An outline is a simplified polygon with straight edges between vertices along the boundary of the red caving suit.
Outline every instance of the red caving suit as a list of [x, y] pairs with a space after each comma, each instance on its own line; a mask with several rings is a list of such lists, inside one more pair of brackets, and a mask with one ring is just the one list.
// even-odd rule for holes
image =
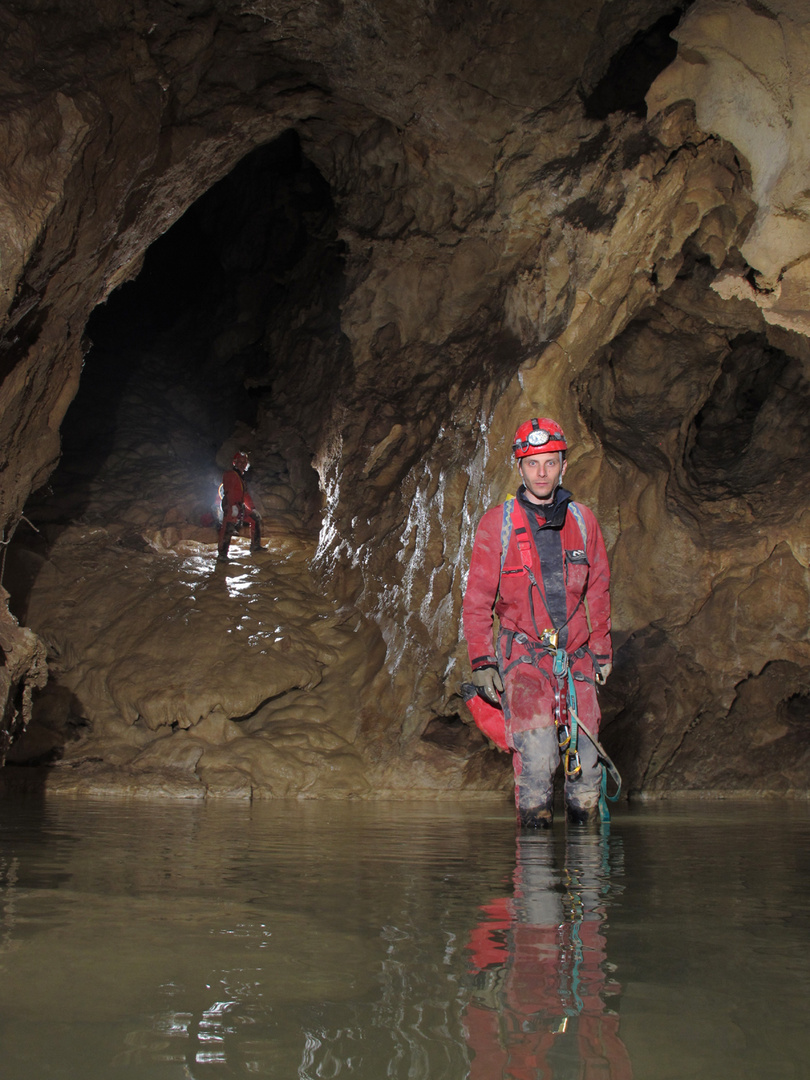
[[219, 550], [226, 549], [231, 536], [235, 532], [245, 523], [249, 526], [251, 548], [257, 548], [261, 542], [260, 525], [261, 519], [257, 512], [242, 475], [236, 469], [232, 468], [224, 472], [222, 482], [224, 491], [223, 500], [223, 519], [219, 535]]
[[[463, 606], [463, 624], [472, 668], [498, 663], [504, 683], [506, 740], [510, 748], [520, 751], [521, 733], [555, 727], [554, 715], [556, 678], [552, 673], [553, 656], [539, 643], [544, 630], [558, 629], [560, 646], [566, 650], [575, 679], [578, 717], [596, 737], [601, 716], [596, 694], [594, 657], [599, 666], [612, 661], [610, 630], [609, 566], [603, 537], [595, 516], [586, 506], [576, 504], [583, 521], [586, 540], [574, 513], [569, 508], [571, 493], [558, 487], [552, 506], [535, 507], [522, 497], [522, 486], [514, 503], [511, 530], [502, 567], [503, 503], [485, 512], [476, 532]], [[517, 807], [543, 804], [559, 758], [554, 742], [550, 740], [538, 772], [551, 776], [530, 776], [522, 752], [514, 755]], [[566, 802], [588, 807], [595, 806], [602, 773], [588, 739], [584, 736], [578, 741], [583, 753], [583, 784], [566, 786]], [[493, 650], [493, 610], [499, 621], [497, 652]], [[593, 758], [586, 770], [585, 753]], [[514, 638], [514, 633], [526, 637], [524, 643]], [[538, 541], [542, 542], [543, 558], [538, 552]], [[538, 585], [531, 585], [531, 570]], [[533, 797], [528, 787], [536, 786]], [[520, 780], [525, 763], [527, 772]]]

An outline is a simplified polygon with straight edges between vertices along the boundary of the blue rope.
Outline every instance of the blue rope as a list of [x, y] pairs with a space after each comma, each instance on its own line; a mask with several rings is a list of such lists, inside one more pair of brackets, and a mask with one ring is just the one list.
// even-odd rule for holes
[[[566, 752], [566, 756], [577, 752], [579, 725], [576, 686], [566, 650], [559, 647], [553, 657], [552, 672], [559, 680], [566, 679], [566, 699], [568, 710], [570, 729], [570, 740]], [[603, 750], [590, 733], [585, 729], [598, 754], [601, 765], [601, 774], [599, 804], [600, 820], [604, 823], [609, 823], [611, 819], [608, 803], [618, 801], [621, 789], [621, 779], [615, 767]], [[608, 763], [612, 774], [617, 785], [617, 789], [613, 795], [607, 795]]]

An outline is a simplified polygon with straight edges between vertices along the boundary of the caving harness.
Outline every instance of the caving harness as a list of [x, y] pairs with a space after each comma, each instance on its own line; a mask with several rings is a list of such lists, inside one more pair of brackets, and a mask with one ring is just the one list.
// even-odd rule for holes
[[[241, 486], [241, 497], [238, 503], [231, 503], [228, 498], [224, 483], [220, 484], [218, 489], [222, 514], [224, 519], [229, 519], [228, 525], [237, 532], [244, 526], [246, 485], [243, 474], [234, 465], [233, 470], [238, 476]], [[238, 509], [236, 517], [231, 517], [231, 509], [235, 505]], [[244, 454], [234, 456], [234, 464], [239, 457], [246, 458]]]
[[[231, 504], [227, 499], [223, 483], [219, 485], [219, 494], [221, 510], [223, 518], [229, 518], [230, 507], [237, 504]], [[229, 525], [237, 531], [244, 525], [244, 501], [239, 506], [237, 517], [229, 520]]]
[[[579, 658], [590, 656], [596, 675], [600, 675], [600, 666], [593, 653], [585, 644], [571, 654], [559, 644], [560, 634], [584, 601], [584, 594], [561, 626], [540, 630], [535, 616], [534, 591], [538, 594], [551, 621], [545, 596], [532, 569], [532, 542], [526, 525], [515, 527], [513, 520], [516, 498], [511, 496], [504, 501], [501, 534], [501, 574], [504, 567], [508, 548], [514, 531], [522, 564], [529, 581], [529, 607], [536, 640], [522, 632], [501, 628], [498, 645], [498, 661], [502, 680], [519, 663], [530, 663], [551, 680], [555, 699], [554, 716], [559, 746], [566, 778], [574, 781], [582, 772], [578, 745], [580, 728], [594, 746], [602, 766], [599, 807], [601, 820], [606, 823], [610, 818], [607, 802], [616, 802], [621, 790], [621, 778], [615, 765], [596, 737], [578, 717], [577, 708], [576, 682], [590, 682], [586, 675], [571, 670], [570, 657]], [[587, 549], [587, 529], [581, 508], [571, 500], [567, 505], [577, 523], [583, 540], [583, 550]], [[526, 651], [512, 662], [511, 658], [514, 641]], [[552, 673], [550, 677], [540, 661], [547, 656], [552, 656]], [[615, 793], [607, 794], [608, 773], [616, 786]]]

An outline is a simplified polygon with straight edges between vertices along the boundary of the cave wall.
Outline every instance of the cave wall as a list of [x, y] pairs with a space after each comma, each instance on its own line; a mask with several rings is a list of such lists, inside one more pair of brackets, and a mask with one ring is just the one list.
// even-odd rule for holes
[[[20, 471], [1, 479], [0, 512], [12, 520], [30, 491], [45, 479], [58, 457], [58, 426], [75, 391], [81, 367], [82, 333], [90, 312], [119, 284], [135, 274], [144, 251], [188, 206], [251, 149], [293, 126], [299, 131], [305, 151], [333, 187], [349, 234], [372, 241], [371, 249], [356, 244], [354, 278], [366, 277], [375, 238], [385, 246], [410, 227], [438, 256], [437, 277], [467, 220], [479, 216], [490, 200], [503, 137], [527, 110], [545, 109], [581, 80], [596, 82], [615, 48], [649, 19], [649, 5], [630, 8], [625, 19], [611, 18], [610, 5], [581, 4], [559, 16], [554, 5], [426, 7], [392, 4], [382, 6], [263, 3], [80, 3], [68, 14], [57, 4], [35, 1], [9, 4], [2, 13], [4, 34], [3, 109], [7, 165], [2, 188], [7, 252], [0, 275], [5, 333], [3, 440]], [[59, 377], [48, 379], [54, 361], [60, 357]], [[418, 303], [410, 316], [419, 323], [425, 318]]]
[[[263, 379], [321, 478], [323, 522], [315, 565], [335, 595], [357, 605], [379, 625], [387, 649], [385, 666], [365, 694], [376, 755], [404, 754], [435, 717], [455, 715], [464, 661], [458, 618], [466, 561], [478, 516], [513, 485], [508, 449], [517, 421], [538, 412], [558, 416], [572, 439], [570, 485], [600, 515], [613, 554], [619, 664], [605, 704], [632, 786], [664, 786], [697, 719], [724, 724], [749, 681], [788, 663], [790, 695], [774, 710], [795, 720], [807, 669], [801, 617], [806, 561], [798, 527], [805, 494], [800, 468], [787, 484], [798, 509], [767, 497], [751, 510], [769, 475], [737, 478], [725, 427], [758, 459], [767, 443], [756, 432], [780, 405], [762, 372], [775, 365], [787, 399], [804, 394], [802, 326], [774, 315], [777, 268], [791, 272], [790, 311], [805, 310], [795, 229], [787, 246], [750, 246], [784, 189], [761, 179], [769, 144], [758, 145], [704, 104], [703, 92], [729, 84], [716, 33], [719, 18], [752, 20], [739, 50], [766, 24], [788, 42], [767, 79], [777, 101], [801, 78], [807, 20], [788, 0], [750, 7], [697, 0], [675, 32], [681, 53], [650, 90], [650, 111], [616, 93], [617, 55], [629, 66], [662, 18], [676, 22], [681, 12], [669, 3], [453, 4], [117, 3], [82, 3], [68, 17], [51, 4], [29, 1], [4, 7], [3, 126], [7, 165], [0, 180], [5, 257], [2, 264], [2, 443], [9, 466], [0, 475], [0, 512], [9, 535], [31, 491], [43, 483], [58, 460], [60, 423], [79, 383], [88, 315], [136, 271], [148, 246], [249, 151], [291, 130], [332, 191], [343, 263], [338, 348], [307, 349], [275, 322], [265, 327], [265, 348], [296, 360]], [[748, 616], [776, 580], [791, 592], [793, 615], [775, 635], [746, 617], [746, 640], [727, 641], [723, 620], [743, 595]], [[712, 765], [678, 777], [681, 785], [709, 786]], [[802, 410], [794, 407], [784, 428], [800, 443]], [[678, 75], [685, 65], [701, 68], [701, 92]], [[33, 635], [18, 646], [33, 660]], [[794, 91], [792, 119], [805, 115]]]
[[[807, 592], [806, 509], [810, 491], [798, 448], [806, 429], [808, 386], [804, 342], [772, 330], [754, 304], [736, 303], [731, 316], [727, 304], [699, 284], [714, 275], [706, 266], [676, 280], [659, 302], [632, 322], [588, 368], [580, 384], [581, 401], [606, 453], [606, 468], [622, 478], [618, 539], [612, 553], [613, 573], [624, 583], [616, 595], [616, 625], [620, 635], [617, 674], [607, 694], [618, 751], [631, 784], [651, 792], [676, 787], [704, 790], [803, 790], [803, 767], [789, 767], [762, 751], [777, 716], [802, 690], [807, 673]], [[739, 724], [743, 701], [753, 701], [753, 687], [762, 679], [770, 688], [771, 700], [758, 719]], [[663, 379], [656, 359], [666, 353], [669, 375]], [[781, 685], [768, 671], [791, 672]], [[750, 740], [747, 729], [760, 725], [760, 736]]]

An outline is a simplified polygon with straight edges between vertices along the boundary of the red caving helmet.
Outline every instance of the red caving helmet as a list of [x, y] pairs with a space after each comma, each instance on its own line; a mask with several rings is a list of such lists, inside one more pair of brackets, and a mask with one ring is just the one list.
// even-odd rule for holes
[[232, 467], [239, 472], [245, 472], [249, 467], [249, 458], [247, 453], [243, 451], [238, 451], [234, 456], [232, 460]]
[[516, 431], [513, 443], [513, 453], [518, 459], [537, 454], [561, 451], [565, 452], [567, 448], [565, 436], [560, 426], [556, 421], [545, 418], [535, 418], [521, 424]]

